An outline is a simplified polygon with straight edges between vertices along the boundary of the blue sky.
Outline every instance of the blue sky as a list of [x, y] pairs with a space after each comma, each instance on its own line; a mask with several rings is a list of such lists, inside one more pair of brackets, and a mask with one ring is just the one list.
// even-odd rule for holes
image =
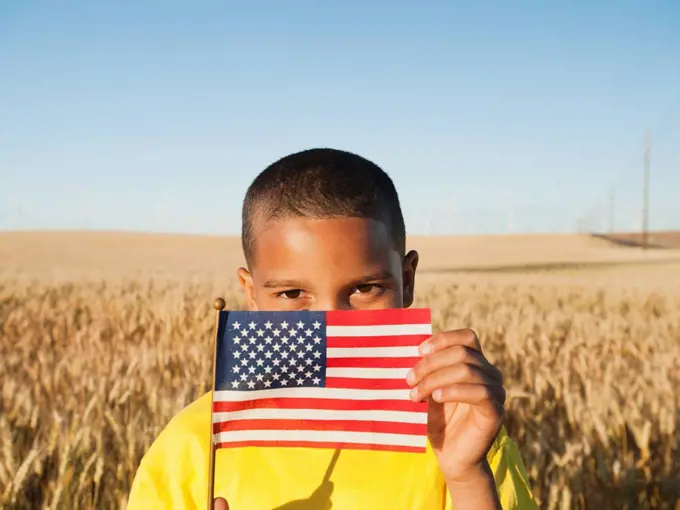
[[241, 200], [247, 186], [261, 169], [285, 154], [318, 145], [347, 149], [371, 158], [391, 174], [400, 192], [410, 233], [574, 232], [579, 221], [589, 228], [607, 228], [610, 189], [615, 188], [615, 226], [619, 229], [640, 228], [643, 136], [648, 126], [652, 133], [651, 228], [680, 228], [680, 3], [673, 1], [495, 1], [461, 2], [353, 1], [179, 1], [51, 2], [10, 0], [0, 3], [0, 229], [103, 229], [238, 234]]

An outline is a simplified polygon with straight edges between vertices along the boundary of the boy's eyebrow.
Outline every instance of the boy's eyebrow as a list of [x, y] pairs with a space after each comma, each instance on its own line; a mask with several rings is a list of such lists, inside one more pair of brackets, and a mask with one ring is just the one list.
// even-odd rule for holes
[[385, 269], [381, 269], [373, 273], [365, 275], [355, 281], [356, 284], [367, 282], [379, 280], [384, 280], [393, 279], [394, 277], [391, 272]]
[[[362, 276], [353, 282], [355, 285], [378, 280], [386, 280], [395, 278], [386, 268], [373, 273]], [[264, 283], [264, 288], [280, 288], [284, 287], [293, 288], [301, 288], [306, 286], [305, 282], [298, 280], [269, 280]]]
[[293, 287], [295, 288], [304, 287], [305, 285], [303, 282], [294, 280], [269, 280], [264, 283], [264, 287], [267, 288]]

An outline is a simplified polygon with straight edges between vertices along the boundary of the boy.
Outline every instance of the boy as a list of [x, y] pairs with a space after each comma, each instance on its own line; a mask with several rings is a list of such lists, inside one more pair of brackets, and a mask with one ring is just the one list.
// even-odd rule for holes
[[[525, 470], [517, 448], [503, 428], [505, 393], [500, 372], [484, 358], [478, 337], [467, 329], [436, 334], [420, 346], [422, 357], [407, 376], [413, 401], [428, 400], [428, 448], [426, 454], [345, 450], [332, 462], [333, 450], [286, 448], [238, 448], [217, 450], [215, 462], [215, 510], [332, 509], [340, 510], [537, 509], [527, 484]], [[328, 149], [314, 149], [286, 156], [265, 169], [250, 185], [243, 204], [242, 241], [247, 267], [237, 271], [250, 310], [317, 310], [398, 308], [412, 306], [418, 255], [415, 251], [406, 252], [404, 223], [396, 190], [390, 178], [375, 164], [351, 153]], [[133, 483], [128, 510], [205, 508], [207, 492], [211, 399], [210, 392], [180, 412], [162, 432], [143, 459]], [[331, 471], [330, 481], [321, 482], [327, 470]]]

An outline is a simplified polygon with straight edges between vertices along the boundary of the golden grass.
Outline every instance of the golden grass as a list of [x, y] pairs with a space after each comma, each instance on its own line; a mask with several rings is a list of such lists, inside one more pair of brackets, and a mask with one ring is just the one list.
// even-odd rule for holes
[[[0, 243], [0, 359], [4, 360], [0, 401], [0, 506], [9, 509], [40, 508], [123, 508], [139, 460], [157, 434], [176, 412], [210, 387], [213, 298], [222, 294], [231, 306], [238, 306], [241, 298], [231, 284], [239, 254], [224, 254], [225, 265], [212, 247], [228, 241], [183, 239], [183, 250], [176, 250], [181, 238], [110, 243], [127, 249], [116, 255], [95, 241], [70, 245], [42, 240], [13, 247]], [[496, 274], [427, 273], [448, 259], [442, 254], [439, 260], [424, 264], [417, 306], [432, 306], [436, 330], [471, 327], [479, 333], [487, 355], [503, 369], [509, 393], [507, 428], [520, 446], [540, 508], [680, 508], [680, 454], [678, 449], [680, 402], [680, 290], [663, 282], [680, 281], [680, 264], [652, 265]], [[420, 240], [423, 252], [448, 253], [458, 241]], [[497, 239], [493, 253], [477, 251], [480, 261], [518, 259], [511, 247], [503, 259]], [[546, 259], [555, 261], [566, 248], [542, 248]], [[619, 251], [590, 257], [595, 260], [631, 258]], [[453, 252], [448, 258], [450, 266], [462, 265]]]

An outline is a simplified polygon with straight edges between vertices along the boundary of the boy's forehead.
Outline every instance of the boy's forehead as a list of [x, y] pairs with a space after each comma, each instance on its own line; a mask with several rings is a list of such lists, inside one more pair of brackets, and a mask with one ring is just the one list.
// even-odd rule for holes
[[400, 260], [398, 253], [394, 248], [388, 225], [381, 221], [371, 219], [347, 217], [339, 218], [313, 218], [290, 216], [279, 219], [270, 219], [258, 222], [254, 226], [253, 269], [261, 272], [296, 271], [326, 273], [341, 270], [346, 272], [354, 270], [358, 272], [370, 270], [378, 271], [393, 263], [396, 257]]

